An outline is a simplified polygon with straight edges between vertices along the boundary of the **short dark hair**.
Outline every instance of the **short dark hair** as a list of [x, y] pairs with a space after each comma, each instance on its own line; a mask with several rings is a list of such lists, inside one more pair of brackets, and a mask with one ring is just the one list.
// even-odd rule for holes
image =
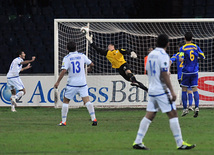
[[73, 52], [76, 51], [76, 43], [73, 41], [69, 41], [67, 44], [67, 49], [69, 52]]
[[18, 57], [22, 54], [23, 50], [18, 50], [16, 53], [17, 58]]
[[167, 35], [165, 34], [160, 34], [157, 39], [157, 47], [165, 48], [167, 45], [169, 41], [169, 39]]
[[112, 43], [108, 44], [114, 46], [116, 46]]
[[186, 41], [191, 41], [193, 36], [191, 32], [187, 32], [186, 31], [185, 36]]
[[183, 42], [181, 42], [178, 44], [178, 48], [179, 48], [185, 45], [185, 42], [181, 41]]

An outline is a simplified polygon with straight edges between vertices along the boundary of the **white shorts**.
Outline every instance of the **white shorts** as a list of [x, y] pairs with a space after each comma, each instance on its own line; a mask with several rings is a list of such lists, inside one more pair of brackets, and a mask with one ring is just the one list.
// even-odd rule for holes
[[7, 84], [10, 90], [17, 89], [15, 90], [20, 90], [24, 89], [24, 87], [23, 83], [18, 75], [17, 77], [15, 77], [7, 78]]
[[168, 98], [166, 94], [162, 94], [164, 95], [156, 96], [149, 96], [148, 98], [148, 102], [147, 109], [145, 109], [149, 112], [155, 112], [159, 111], [159, 109], [163, 112], [161, 113], [166, 113], [172, 111], [172, 110], [176, 110], [175, 102], [174, 101], [171, 105], [169, 102]]
[[78, 87], [78, 86], [73, 87], [75, 86], [69, 86], [67, 85], [65, 89], [65, 95], [64, 96], [68, 99], [72, 100], [75, 95], [78, 94], [81, 96], [79, 97], [84, 97], [89, 96], [88, 93], [88, 86], [87, 85]]

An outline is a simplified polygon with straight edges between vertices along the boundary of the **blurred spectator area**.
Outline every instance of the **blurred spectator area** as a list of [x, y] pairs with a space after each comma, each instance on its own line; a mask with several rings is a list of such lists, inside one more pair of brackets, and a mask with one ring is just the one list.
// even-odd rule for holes
[[18, 49], [22, 49], [26, 51], [26, 58], [29, 59], [34, 55], [37, 57], [37, 61], [32, 64], [35, 67], [25, 72], [30, 73], [53, 73], [54, 59], [54, 34], [53, 25], [54, 18], [194, 18], [214, 17], [214, 0], [147, 0], [104, 0], [106, 1], [98, 0], [0, 0], [0, 31], [1, 35], [0, 40], [0, 59], [1, 57], [0, 66], [1, 66], [0, 73], [7, 73], [11, 61], [15, 58], [15, 54]]

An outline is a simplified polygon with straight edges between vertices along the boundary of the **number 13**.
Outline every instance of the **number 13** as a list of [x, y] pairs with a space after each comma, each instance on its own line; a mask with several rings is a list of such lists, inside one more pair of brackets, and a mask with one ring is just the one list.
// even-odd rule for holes
[[79, 73], [81, 70], [80, 66], [80, 62], [78, 61], [74, 62], [71, 62], [73, 69], [73, 73]]

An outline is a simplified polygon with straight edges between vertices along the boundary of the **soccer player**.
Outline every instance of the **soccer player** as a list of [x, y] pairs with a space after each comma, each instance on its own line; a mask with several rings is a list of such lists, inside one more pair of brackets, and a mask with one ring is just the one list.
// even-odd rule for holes
[[70, 53], [64, 57], [61, 69], [62, 69], [57, 81], [53, 87], [58, 88], [59, 85], [66, 72], [68, 71], [68, 78], [64, 96], [62, 108], [61, 112], [62, 116], [62, 120], [59, 126], [66, 126], [67, 112], [68, 114], [69, 105], [69, 101], [72, 100], [75, 95], [78, 94], [81, 96], [83, 101], [86, 106], [89, 113], [91, 117], [92, 122], [92, 126], [96, 126], [97, 125], [97, 121], [95, 116], [95, 112], [93, 104], [90, 102], [88, 92], [88, 87], [86, 81], [84, 66], [84, 64], [85, 64], [89, 65], [88, 70], [92, 70], [92, 69], [94, 65], [90, 59], [85, 55], [76, 51], [76, 43], [72, 41], [71, 41], [67, 43], [67, 49]]
[[131, 71], [130, 68], [125, 60], [123, 55], [126, 54], [131, 54], [131, 57], [136, 58], [138, 57], [134, 51], [130, 51], [123, 49], [115, 49], [114, 45], [113, 44], [109, 44], [108, 46], [108, 50], [104, 50], [97, 47], [93, 42], [92, 37], [94, 36], [89, 36], [88, 32], [86, 35], [86, 38], [90, 43], [95, 50], [100, 54], [104, 56], [111, 62], [112, 66], [112, 68], [116, 68], [121, 76], [125, 79], [125, 80], [130, 81], [132, 86], [136, 86], [139, 87], [147, 92], [148, 90], [148, 88], [144, 86], [141, 82], [137, 81], [134, 75]]
[[[169, 65], [169, 57], [167, 53], [166, 54], [166, 50], [169, 44], [169, 40], [167, 35], [163, 34], [162, 34], [158, 36], [157, 41], [157, 47], [149, 54], [147, 63], [146, 67], [148, 75], [149, 88], [148, 92], [149, 96], [149, 99], [146, 111], [147, 111], [146, 114], [142, 120], [141, 120], [138, 132], [135, 140], [133, 144], [133, 148], [136, 149], [148, 150], [148, 148], [144, 145], [143, 140], [144, 136], [145, 136], [150, 124], [155, 117], [158, 110], [161, 109], [162, 113], [166, 113], [169, 118], [169, 124], [177, 145], [177, 149], [185, 150], [186, 149], [191, 149], [195, 147], [197, 145], [192, 145], [187, 143], [183, 141], [182, 136], [182, 135], [179, 123], [175, 104], [176, 96], [171, 83], [170, 78], [168, 71]], [[172, 98], [170, 100], [170, 93]]]
[[[180, 85], [181, 83], [181, 79], [183, 64], [184, 63], [179, 61], [179, 56], [180, 52], [179, 52], [175, 54], [171, 57], [170, 61], [170, 65], [169, 70], [170, 71], [171, 66], [173, 62], [176, 62], [177, 68], [177, 78]], [[193, 98], [192, 95], [193, 91], [192, 93], [192, 89], [191, 87], [187, 89], [188, 95], [189, 105], [188, 109], [194, 111], [192, 107]], [[180, 46], [181, 47], [186, 44], [184, 42], [180, 42], [178, 46], [178, 50], [180, 50]], [[182, 116], [185, 116], [186, 114], [183, 115], [182, 113]], [[184, 107], [186, 107], [185, 105]], [[181, 102], [182, 104], [182, 101]]]
[[182, 91], [182, 100], [184, 107], [183, 114], [181, 115], [185, 115], [188, 113], [187, 104], [187, 88], [190, 87], [191, 87], [193, 91], [195, 104], [195, 108], [194, 117], [197, 117], [199, 112], [199, 94], [197, 90], [198, 82], [198, 72], [199, 68], [198, 63], [198, 57], [201, 59], [205, 59], [204, 53], [202, 51], [196, 44], [190, 43], [192, 42], [192, 38], [193, 36], [191, 32], [186, 32], [185, 34], [185, 38], [186, 44], [180, 48], [180, 52], [179, 56], [180, 61], [183, 62], [182, 75], [181, 81]]
[[[32, 60], [26, 60], [24, 61], [26, 55], [24, 51], [21, 50], [17, 52], [17, 58], [14, 59], [11, 64], [9, 70], [7, 74], [7, 84], [10, 90], [12, 95], [10, 99], [11, 101], [11, 110], [12, 112], [16, 112], [15, 105], [16, 107], [16, 100], [20, 100], [20, 99], [26, 92], [26, 91], [22, 82], [19, 76], [19, 72], [22, 71], [26, 70], [32, 67], [30, 63], [34, 61], [37, 58], [34, 56], [33, 55]], [[27, 64], [27, 66], [23, 68], [21, 67], [26, 64]], [[19, 91], [16, 95], [16, 90], [20, 90]]]

